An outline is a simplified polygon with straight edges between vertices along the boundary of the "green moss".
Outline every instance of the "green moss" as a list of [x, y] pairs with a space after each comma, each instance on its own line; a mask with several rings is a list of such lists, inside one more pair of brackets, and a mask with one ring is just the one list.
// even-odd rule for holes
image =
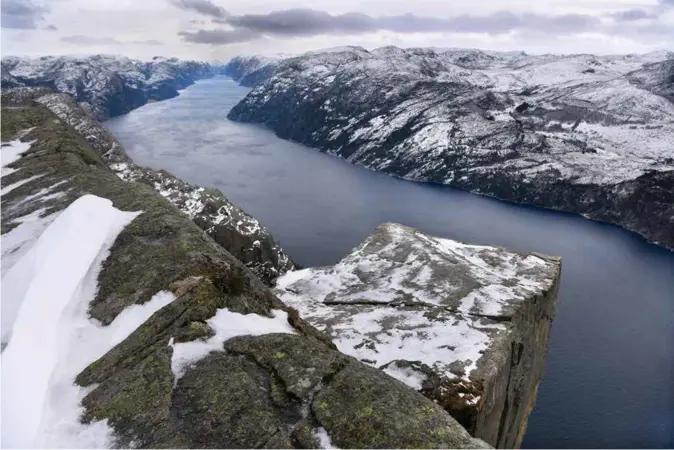
[[190, 341], [200, 339], [207, 339], [213, 336], [214, 332], [206, 323], [198, 321], [192, 321], [189, 325], [187, 339], [185, 340]]
[[433, 437], [437, 437], [442, 438], [446, 435], [448, 431], [452, 431], [445, 428], [440, 428], [432, 430], [431, 429], [431, 434]]
[[275, 359], [284, 359], [286, 356], [286, 354], [282, 352], [277, 352], [274, 356]]
[[[156, 407], [160, 404], [169, 405], [172, 387], [172, 377], [168, 355], [164, 348], [160, 351], [149, 354], [130, 375], [125, 384], [111, 396], [102, 393], [109, 389], [108, 382], [104, 383], [85, 399], [85, 406], [89, 406], [84, 421], [91, 421], [109, 419], [112, 423], [125, 422], [132, 420], [139, 422], [161, 420], [156, 414]], [[92, 401], [99, 392], [103, 395], [96, 401]]]
[[371, 417], [373, 414], [373, 408], [369, 407], [366, 407], [362, 409], [358, 414], [359, 417], [364, 418]]

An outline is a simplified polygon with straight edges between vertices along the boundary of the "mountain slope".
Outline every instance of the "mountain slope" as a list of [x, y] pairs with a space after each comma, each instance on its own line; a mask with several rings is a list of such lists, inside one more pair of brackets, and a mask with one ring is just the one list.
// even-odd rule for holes
[[[11, 101], [3, 94], [2, 143], [2, 313], [4, 346], [2, 356], [2, 437], [4, 446], [84, 448], [317, 448], [326, 441], [342, 448], [486, 448], [437, 405], [390, 376], [336, 351], [329, 339], [301, 319], [297, 312], [280, 301], [257, 277], [178, 209], [172, 198], [160, 195], [149, 182], [126, 182], [110, 166], [105, 156], [84, 137], [87, 128], [58, 112], [58, 94], [32, 101], [25, 89]], [[17, 308], [12, 320], [6, 323], [5, 306], [11, 303]], [[6, 272], [6, 258], [14, 259], [14, 265]]]
[[277, 58], [270, 58], [259, 56], [240, 56], [232, 59], [226, 65], [222, 67], [222, 73], [229, 76], [244, 86], [251, 87], [270, 78], [273, 75], [280, 60]]
[[90, 113], [98, 120], [102, 120], [123, 114], [150, 101], [158, 101], [178, 96], [178, 90], [186, 88], [197, 80], [210, 77], [217, 73], [218, 67], [203, 62], [191, 61], [183, 61], [173, 58], [156, 57], [148, 62], [139, 61], [119, 56], [96, 55], [82, 58], [62, 56], [56, 57], [27, 58], [7, 57], [2, 59], [2, 89], [26, 86], [41, 86], [70, 94]]
[[478, 50], [449, 50], [382, 48], [369, 52], [357, 47], [310, 53], [276, 62], [270, 78], [259, 84], [229, 113], [229, 119], [265, 124], [283, 138], [295, 140], [372, 169], [408, 179], [446, 184], [502, 199], [582, 214], [594, 219], [619, 224], [669, 248], [674, 248], [674, 109], [672, 94], [674, 79], [673, 53], [660, 52], [637, 56], [550, 55], [532, 56], [521, 53], [482, 52]]
[[136, 165], [127, 154], [119, 142], [101, 125], [90, 117], [68, 94], [52, 93], [44, 89], [32, 88], [18, 88], [4, 92], [2, 98], [3, 104], [8, 106], [25, 104], [34, 101], [45, 106], [60, 119], [79, 133], [98, 154], [118, 177], [125, 181], [142, 183], [151, 186], [158, 194], [167, 199], [205, 231], [217, 242], [242, 262], [265, 282], [272, 285], [277, 276], [294, 268], [294, 264], [276, 242], [273, 237], [259, 221], [228, 200], [220, 191], [189, 184], [164, 171], [157, 171]]

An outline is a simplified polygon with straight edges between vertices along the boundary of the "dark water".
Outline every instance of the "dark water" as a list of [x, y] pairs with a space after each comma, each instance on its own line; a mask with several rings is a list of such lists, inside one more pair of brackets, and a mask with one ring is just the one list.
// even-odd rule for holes
[[226, 119], [227, 111], [248, 92], [227, 78], [199, 82], [174, 99], [145, 106], [106, 124], [138, 163], [167, 170], [188, 181], [221, 189], [229, 198], [266, 224], [294, 259], [305, 266], [333, 264], [383, 221], [397, 221], [436, 235], [481, 244], [496, 244], [519, 250], [543, 252], [563, 256], [563, 271], [557, 318], [554, 323], [546, 376], [540, 388], [537, 405], [530, 419], [524, 447], [674, 447], [674, 254], [649, 244], [633, 234], [575, 216], [508, 204], [444, 187], [407, 182], [365, 170], [303, 146], [278, 139], [272, 133], [255, 126], [232, 123]]

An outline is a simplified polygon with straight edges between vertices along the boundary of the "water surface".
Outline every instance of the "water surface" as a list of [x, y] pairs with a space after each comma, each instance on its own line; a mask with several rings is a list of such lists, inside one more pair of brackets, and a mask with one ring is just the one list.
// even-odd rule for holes
[[554, 322], [546, 375], [540, 387], [537, 405], [531, 417], [523, 447], [557, 448], [610, 447], [621, 448], [674, 446], [674, 253], [649, 244], [637, 236], [613, 226], [592, 222], [578, 216], [515, 205], [444, 187], [404, 181], [360, 168], [296, 143], [279, 140], [273, 133], [256, 126], [230, 122], [225, 118], [228, 112], [248, 91], [226, 78], [202, 81], [182, 92], [178, 98], [148, 105], [105, 123], [138, 164], [167, 170], [188, 181], [222, 190], [231, 200], [262, 221], [294, 259], [305, 266], [334, 264], [382, 222], [393, 221], [416, 227], [427, 233], [477, 244], [496, 244], [523, 251], [536, 251], [564, 257], [557, 316]]

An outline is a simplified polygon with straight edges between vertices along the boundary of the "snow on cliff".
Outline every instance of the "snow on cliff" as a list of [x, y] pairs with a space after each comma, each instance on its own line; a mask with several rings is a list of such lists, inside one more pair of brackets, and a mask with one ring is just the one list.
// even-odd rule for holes
[[[470, 245], [430, 236], [402, 225], [387, 223], [380, 226], [336, 265], [289, 272], [278, 280], [276, 294], [287, 304], [297, 309], [304, 319], [329, 335], [340, 351], [376, 367], [440, 404], [471, 432], [477, 432], [480, 426], [495, 417], [510, 430], [521, 430], [536, 396], [536, 387], [543, 375], [551, 322], [554, 315], [560, 266], [559, 258], [536, 254], [518, 253], [495, 247]], [[521, 435], [487, 427], [479, 430], [479, 436], [498, 448], [519, 447]], [[516, 403], [506, 407], [506, 398], [517, 398]]]
[[88, 317], [89, 302], [96, 293], [98, 273], [108, 251], [123, 228], [137, 216], [140, 212], [124, 212], [114, 208], [110, 200], [86, 194], [64, 209], [39, 237], [30, 250], [2, 276], [3, 293], [2, 297], [3, 311], [8, 304], [17, 312], [15, 320], [9, 326], [11, 337], [1, 356], [2, 372], [2, 447], [33, 447], [50, 446], [97, 447], [106, 443], [108, 429], [103, 423], [84, 426], [79, 423], [79, 402], [84, 391], [73, 384], [75, 376], [125, 338], [156, 311], [174, 299], [173, 294], [160, 292], [149, 303], [128, 307], [109, 327], [100, 326]]
[[[467, 380], [498, 332], [506, 329], [498, 320], [513, 316], [521, 303], [546, 294], [553, 287], [558, 273], [558, 262], [542, 256], [509, 252], [495, 247], [467, 245], [452, 240], [435, 238], [398, 224], [384, 224], [335, 266], [290, 272], [278, 280], [280, 298], [300, 311], [302, 316], [331, 335], [341, 351], [380, 367], [396, 360], [419, 361], [449, 374], [451, 366], [460, 361], [462, 376]], [[428, 309], [435, 309], [449, 315], [450, 321], [428, 319]], [[481, 323], [480, 318], [493, 319], [494, 323]]]
[[534, 55], [474, 50], [383, 47], [369, 52], [359, 47], [344, 47], [329, 51], [313, 52], [279, 61], [241, 102], [228, 113], [229, 119], [266, 125], [282, 138], [299, 142], [365, 167], [405, 179], [445, 184], [473, 192], [515, 202], [578, 213], [593, 219], [617, 224], [670, 248], [674, 248], [674, 145], [674, 52], [655, 52], [644, 55]]

